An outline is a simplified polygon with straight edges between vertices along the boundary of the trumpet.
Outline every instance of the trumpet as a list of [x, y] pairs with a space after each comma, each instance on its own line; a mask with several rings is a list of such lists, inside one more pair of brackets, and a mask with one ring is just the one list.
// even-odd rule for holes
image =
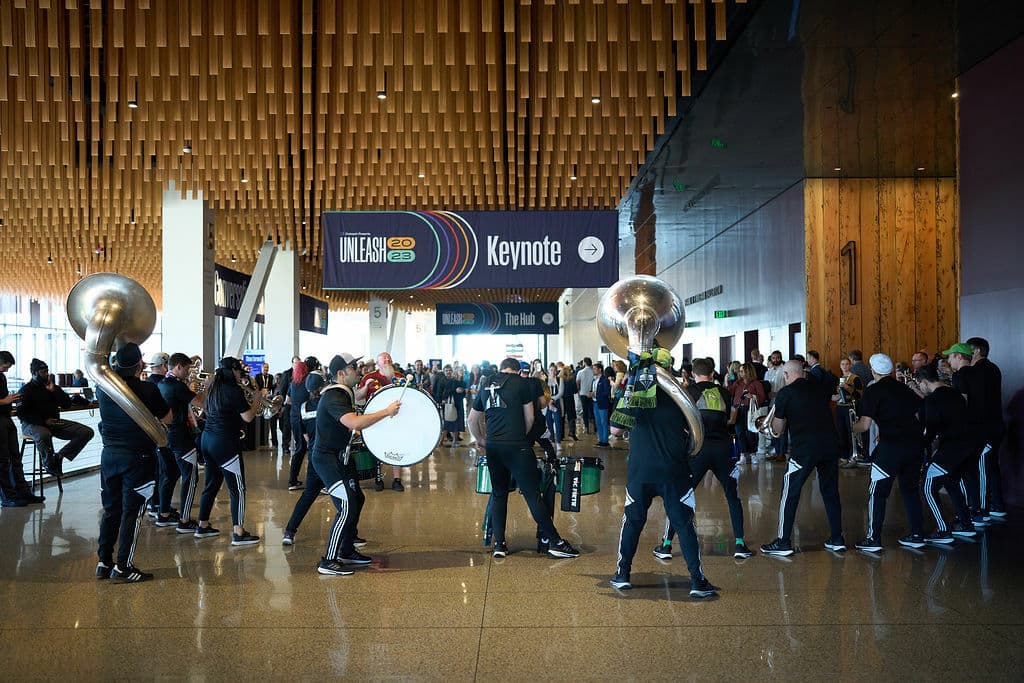
[[240, 384], [246, 401], [251, 405], [255, 405], [259, 414], [265, 419], [270, 419], [277, 415], [282, 409], [284, 399], [280, 396], [267, 397], [261, 394], [253, 387], [251, 379], [247, 374], [241, 378]]
[[861, 460], [863, 457], [861, 435], [853, 432], [853, 426], [859, 421], [859, 417], [856, 412], [855, 408], [851, 405], [848, 411], [848, 420], [849, 432], [851, 437], [852, 453], [851, 460]]
[[781, 437], [781, 434], [775, 433], [772, 425], [775, 413], [775, 405], [773, 404], [769, 409], [768, 413], [755, 419], [755, 426], [758, 432], [763, 434], [772, 439], [777, 439]]

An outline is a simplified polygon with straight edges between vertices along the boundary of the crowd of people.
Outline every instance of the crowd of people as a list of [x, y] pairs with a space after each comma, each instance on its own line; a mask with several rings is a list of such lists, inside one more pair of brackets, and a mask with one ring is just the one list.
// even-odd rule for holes
[[[631, 564], [653, 498], [662, 497], [667, 517], [663, 539], [652, 553], [669, 560], [677, 536], [691, 573], [691, 595], [707, 598], [718, 590], [704, 577], [693, 519], [695, 486], [709, 473], [719, 481], [729, 509], [738, 560], [754, 555], [744, 536], [744, 513], [738, 485], [742, 465], [760, 460], [785, 464], [776, 539], [759, 547], [765, 555], [792, 555], [791, 536], [803, 484], [816, 472], [831, 532], [823, 545], [832, 552], [845, 552], [837, 469], [869, 467], [867, 533], [856, 549], [880, 553], [887, 499], [898, 482], [909, 528], [897, 543], [913, 548], [950, 543], [1006, 518], [996, 453], [1005, 431], [1001, 407], [1001, 377], [985, 339], [972, 338], [932, 357], [920, 350], [905, 367], [880, 352], [865, 360], [860, 350], [851, 350], [835, 374], [823, 366], [815, 350], [785, 360], [778, 350], [764, 358], [755, 348], [748, 363], [731, 362], [719, 371], [714, 358], [684, 359], [678, 367], [665, 349], [610, 362], [545, 363], [508, 358], [498, 364], [395, 363], [386, 351], [369, 360], [339, 353], [324, 366], [316, 357], [294, 358], [285, 373], [271, 374], [266, 363], [254, 374], [236, 358], [224, 357], [210, 376], [195, 372], [194, 356], [156, 353], [145, 363], [136, 344], [124, 344], [111, 360], [116, 372], [150, 415], [167, 426], [167, 445], [159, 446], [116, 399], [99, 391], [102, 503], [97, 578], [133, 583], [153, 577], [134, 565], [136, 542], [146, 509], [156, 524], [203, 540], [221, 535], [211, 522], [214, 500], [225, 482], [229, 491], [232, 546], [254, 545], [262, 540], [245, 527], [246, 482], [241, 438], [247, 423], [263, 419], [268, 443], [289, 456], [288, 490], [300, 492], [281, 542], [294, 545], [302, 521], [319, 495], [328, 494], [337, 512], [317, 572], [341, 576], [371, 562], [357, 528], [365, 499], [351, 452], [353, 435], [402, 409], [398, 399], [369, 414], [363, 408], [377, 391], [394, 383], [417, 388], [434, 399], [442, 426], [443, 444], [454, 446], [472, 441], [485, 458], [492, 482], [493, 555], [506, 557], [505, 523], [509, 490], [538, 491], [535, 445], [555, 468], [563, 443], [593, 433], [597, 449], [610, 448], [613, 437], [628, 442], [627, 495], [613, 587], [629, 589]], [[69, 401], [41, 360], [31, 361], [32, 380], [16, 395], [8, 392], [4, 373], [15, 363], [9, 352], [0, 352], [0, 487], [4, 507], [43, 502], [26, 484], [10, 409], [17, 402], [23, 432], [37, 443], [45, 468], [59, 477], [62, 460], [73, 458], [94, 435], [91, 428], [60, 418]], [[555, 529], [552, 511], [536, 495], [524, 495], [537, 525], [538, 551], [567, 559], [580, 554]], [[705, 439], [695, 454], [685, 411], [667, 386], [653, 380], [658, 373], [670, 374], [698, 411]], [[401, 468], [391, 468], [391, 490], [404, 491]], [[945, 489], [955, 513], [946, 516], [938, 496]], [[377, 463], [375, 489], [385, 489], [385, 468]], [[925, 530], [924, 505], [934, 519], [934, 529]], [[201, 469], [206, 479], [194, 513]], [[54, 452], [53, 437], [68, 443]]]

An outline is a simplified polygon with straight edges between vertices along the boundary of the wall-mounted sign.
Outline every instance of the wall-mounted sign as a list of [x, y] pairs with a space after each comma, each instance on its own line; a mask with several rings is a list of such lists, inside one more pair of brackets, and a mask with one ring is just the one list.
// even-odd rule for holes
[[328, 307], [326, 302], [304, 295], [299, 295], [299, 326], [300, 330], [326, 335], [328, 332]]
[[[240, 311], [240, 307], [251, 278], [249, 275], [231, 269], [216, 263], [214, 282], [214, 311], [216, 315], [237, 319]], [[262, 299], [254, 322], [265, 323], [263, 303]]]
[[327, 212], [323, 213], [324, 289], [432, 289], [513, 287], [517, 288], [602, 287], [611, 285], [618, 277], [617, 211], [513, 211], [467, 212], [427, 211], [423, 212]]
[[264, 350], [250, 350], [252, 349], [243, 351], [242, 363], [250, 368], [250, 373], [254, 375], [261, 373], [262, 365], [265, 361], [266, 357]]
[[705, 290], [704, 291], [691, 296], [685, 299], [684, 305], [690, 305], [704, 301], [715, 296], [717, 296], [723, 293], [723, 285], [718, 285], [718, 286]]
[[714, 319], [722, 319], [730, 317], [730, 310], [714, 310]]
[[558, 305], [555, 301], [550, 303], [516, 304], [506, 303], [484, 304], [446, 304], [440, 303], [436, 305], [436, 333], [440, 335], [455, 334], [557, 334], [559, 326]]

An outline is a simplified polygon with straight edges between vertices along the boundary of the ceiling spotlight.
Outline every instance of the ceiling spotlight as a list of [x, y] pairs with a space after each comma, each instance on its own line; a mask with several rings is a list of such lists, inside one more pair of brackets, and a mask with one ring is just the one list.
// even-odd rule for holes
[[246, 184], [249, 182], [248, 179], [245, 174], [245, 173], [244, 169], [241, 173], [240, 183]]
[[834, 173], [835, 172], [839, 172], [843, 169], [841, 167], [837, 166], [833, 168]]
[[47, 264], [53, 265], [53, 261], [52, 256], [48, 256], [47, 260]]
[[137, 109], [139, 106], [137, 101], [135, 100], [129, 100], [127, 104], [128, 108], [133, 109]]
[[959, 93], [955, 91], [951, 94], [951, 98], [955, 99], [959, 97]]
[[595, 96], [591, 98], [591, 103], [597, 105], [595, 104], [600, 104], [601, 100], [601, 98], [597, 96]]
[[301, 286], [302, 291], [303, 290], [306, 290], [307, 288], [306, 284], [303, 282]]
[[409, 297], [410, 299], [414, 298], [414, 295], [410, 295]]
[[130, 213], [130, 219], [129, 223], [133, 225], [137, 224], [136, 223], [136, 220], [134, 210], [133, 208]]
[[190, 143], [190, 141], [186, 141], [182, 148], [182, 153], [187, 154], [191, 154], [192, 152], [192, 147]]
[[916, 171], [919, 172], [925, 171], [925, 167], [921, 166], [916, 168]]
[[76, 272], [78, 275], [82, 275], [82, 269], [81, 264], [78, 264], [77, 269], [76, 267]]
[[376, 96], [378, 100], [385, 100], [387, 97], [387, 93], [383, 90], [379, 90], [381, 91], [377, 91]]
[[235, 263], [237, 262], [237, 258], [232, 254], [230, 257], [230, 261], [231, 263]]
[[573, 181], [579, 180], [576, 174], [574, 173], [570, 176], [570, 180]]
[[422, 179], [425, 178], [425, 173], [421, 172], [418, 174], [418, 178]]

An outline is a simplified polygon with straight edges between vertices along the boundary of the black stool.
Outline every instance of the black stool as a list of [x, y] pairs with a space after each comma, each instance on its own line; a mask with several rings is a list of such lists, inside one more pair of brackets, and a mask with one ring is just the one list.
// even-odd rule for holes
[[[44, 495], [44, 487], [43, 478], [46, 476], [52, 476], [48, 471], [43, 468], [40, 458], [40, 451], [32, 438], [27, 436], [23, 436], [20, 453], [23, 462], [27, 446], [32, 444], [33, 452], [31, 471], [31, 492], [35, 495], [36, 485], [38, 480], [39, 495]], [[58, 486], [59, 493], [63, 493], [62, 480], [61, 476], [54, 476]]]

